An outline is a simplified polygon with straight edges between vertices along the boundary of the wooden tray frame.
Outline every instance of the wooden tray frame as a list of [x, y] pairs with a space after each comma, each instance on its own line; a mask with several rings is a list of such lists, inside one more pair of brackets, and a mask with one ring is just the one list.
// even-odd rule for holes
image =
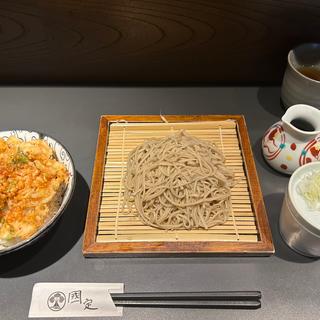
[[274, 248], [261, 190], [257, 174], [245, 120], [242, 115], [166, 115], [165, 118], [169, 122], [212, 121], [220, 121], [231, 119], [236, 121], [245, 170], [247, 176], [253, 209], [256, 216], [256, 221], [260, 239], [256, 242], [246, 242], [230, 241], [226, 242], [218, 241], [199, 241], [195, 242], [185, 241], [174, 242], [170, 241], [142, 242], [134, 241], [126, 242], [100, 243], [96, 242], [97, 229], [99, 217], [99, 211], [101, 194], [103, 183], [103, 176], [108, 136], [108, 129], [109, 123], [124, 120], [130, 122], [164, 122], [159, 115], [102, 115], [100, 119], [100, 124], [91, 187], [83, 245], [83, 254], [87, 257], [93, 257], [131, 255], [139, 255], [158, 256], [176, 254], [180, 254], [193, 255], [197, 254], [224, 255], [240, 255], [267, 256], [274, 253]]

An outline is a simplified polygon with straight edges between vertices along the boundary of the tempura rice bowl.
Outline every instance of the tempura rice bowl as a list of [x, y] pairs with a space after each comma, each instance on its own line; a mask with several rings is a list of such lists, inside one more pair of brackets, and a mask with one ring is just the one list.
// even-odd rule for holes
[[19, 130], [10, 130], [8, 131], [0, 131], [0, 138], [5, 140], [12, 136], [13, 136], [25, 142], [39, 139], [45, 141], [53, 151], [57, 161], [63, 164], [69, 174], [69, 178], [64, 191], [61, 195], [61, 201], [58, 209], [51, 213], [47, 220], [45, 222], [36, 232], [26, 239], [6, 244], [0, 242], [0, 255], [1, 255], [20, 249], [32, 243], [46, 233], [54, 224], [62, 214], [66, 208], [72, 196], [75, 185], [75, 168], [70, 154], [62, 144], [50, 136], [35, 131]]

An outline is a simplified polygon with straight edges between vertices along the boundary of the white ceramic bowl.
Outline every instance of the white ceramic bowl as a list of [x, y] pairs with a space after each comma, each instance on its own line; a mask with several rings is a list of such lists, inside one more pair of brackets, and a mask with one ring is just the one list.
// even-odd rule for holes
[[33, 131], [21, 130], [12, 130], [8, 131], [0, 131], [0, 138], [6, 139], [11, 136], [14, 136], [24, 141], [28, 141], [38, 139], [42, 139], [47, 142], [49, 146], [53, 149], [58, 161], [64, 164], [70, 175], [69, 179], [68, 184], [65, 191], [59, 208], [45, 224], [34, 234], [30, 238], [16, 243], [10, 246], [0, 246], [0, 255], [8, 253], [19, 249], [32, 243], [42, 235], [46, 233], [54, 224], [62, 214], [67, 206], [72, 196], [74, 190], [75, 184], [75, 170], [73, 162], [71, 157], [69, 153], [65, 147], [58, 141], [51, 137], [38, 132]]
[[297, 169], [292, 175], [290, 179], [283, 203], [280, 215], [279, 226], [280, 232], [285, 242], [294, 250], [304, 255], [314, 257], [320, 257], [320, 211], [313, 211], [308, 208], [307, 204], [297, 190], [297, 187], [303, 177], [307, 174], [314, 171], [320, 171], [320, 162], [312, 162]]

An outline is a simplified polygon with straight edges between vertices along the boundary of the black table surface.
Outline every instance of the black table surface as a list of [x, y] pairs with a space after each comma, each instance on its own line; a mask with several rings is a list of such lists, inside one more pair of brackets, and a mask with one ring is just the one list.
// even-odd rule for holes
[[[38, 282], [124, 282], [126, 291], [199, 291], [222, 290], [262, 290], [262, 308], [258, 310], [209, 310], [126, 308], [123, 315], [124, 320], [191, 319], [315, 319], [319, 319], [320, 271], [319, 262], [299, 255], [288, 248], [279, 235], [278, 219], [288, 178], [275, 172], [266, 165], [261, 156], [260, 142], [263, 132], [281, 117], [284, 112], [280, 105], [280, 87], [251, 87], [153, 88], [113, 87], [109, 88], [37, 87], [1, 87], [0, 92], [0, 129], [32, 129], [46, 133], [60, 140], [72, 154], [77, 171], [77, 183], [73, 199], [60, 221], [47, 235], [35, 244], [16, 253], [0, 257], [0, 320], [14, 320], [27, 319], [33, 285]], [[125, 258], [85, 259], [82, 254], [82, 238], [87, 207], [100, 114], [160, 114], [166, 114], [245, 114], [246, 120], [275, 245], [276, 253], [270, 257], [221, 257]]]

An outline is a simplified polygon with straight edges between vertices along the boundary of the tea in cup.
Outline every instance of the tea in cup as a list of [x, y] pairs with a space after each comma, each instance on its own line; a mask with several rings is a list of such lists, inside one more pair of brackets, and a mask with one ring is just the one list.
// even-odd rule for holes
[[282, 85], [281, 94], [281, 99], [286, 109], [293, 105], [298, 104], [308, 104], [316, 107], [320, 109], [320, 43], [305, 43], [291, 50], [288, 55], [288, 62]]

